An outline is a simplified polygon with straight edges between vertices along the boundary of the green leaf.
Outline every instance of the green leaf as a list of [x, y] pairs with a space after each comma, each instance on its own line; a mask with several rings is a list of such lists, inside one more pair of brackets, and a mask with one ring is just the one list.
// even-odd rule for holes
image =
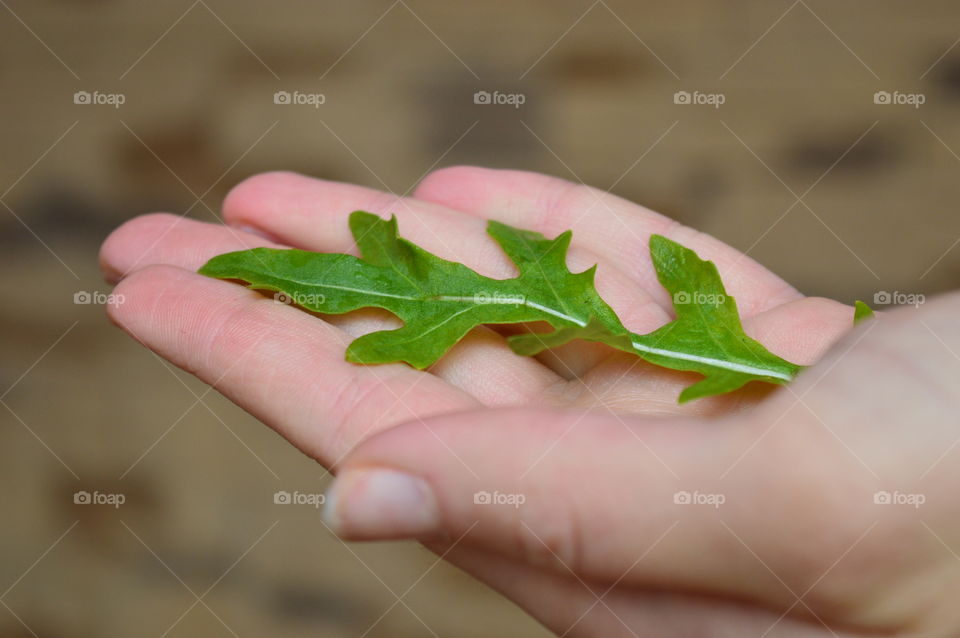
[[672, 296], [673, 306], [677, 316], [676, 320], [647, 335], [633, 335], [633, 345], [639, 355], [651, 362], [673, 369], [695, 371], [706, 377], [682, 392], [679, 399], [681, 403], [694, 399], [733, 391], [754, 380], [783, 384], [793, 379], [801, 368], [775, 355], [744, 333], [734, 298], [727, 294], [715, 265], [698, 257], [695, 252], [658, 234], [650, 238], [651, 256], [660, 282]]
[[684, 390], [678, 399], [681, 403], [698, 398], [735, 391], [750, 381], [763, 381], [781, 385], [792, 380], [802, 368], [769, 352], [763, 345], [746, 335], [742, 327], [734, 298], [727, 294], [715, 265], [698, 257], [695, 252], [658, 234], [650, 238], [651, 257], [660, 282], [671, 295], [677, 319], [646, 335], [622, 334], [595, 321], [578, 330], [562, 328], [546, 335], [521, 335], [509, 338], [514, 350], [521, 354], [535, 354], [549, 347], [556, 347], [574, 339], [600, 341], [617, 348], [634, 353], [652, 363], [668, 368], [701, 373], [705, 378]]
[[422, 369], [434, 363], [476, 325], [546, 321], [556, 327], [576, 332], [589, 326], [593, 318], [611, 330], [627, 334], [616, 315], [597, 294], [593, 285], [594, 269], [575, 274], [568, 270], [564, 262], [571, 237], [570, 231], [550, 240], [534, 233], [491, 222], [489, 232], [516, 264], [520, 276], [505, 280], [487, 278], [461, 264], [442, 259], [399, 237], [396, 219], [385, 220], [360, 210], [350, 216], [350, 225], [363, 259], [346, 255], [260, 248], [217, 256], [200, 269], [201, 274], [249, 282], [251, 288], [282, 291], [293, 301], [308, 310], [329, 314], [338, 314], [365, 307], [380, 307], [393, 313], [405, 323], [400, 329], [370, 333], [352, 342], [347, 351], [347, 360], [367, 364], [403, 361]]
[[857, 300], [855, 303], [854, 322], [854, 326], [863, 321], [875, 317], [873, 310], [863, 301]]
[[[579, 339], [605, 343], [667, 368], [700, 372], [707, 378], [687, 389], [680, 401], [731, 391], [754, 379], [785, 384], [800, 368], [775, 356], [743, 333], [733, 298], [727, 297], [715, 267], [673, 241], [655, 235], [651, 240], [651, 252], [660, 280], [675, 297], [677, 320], [646, 336], [629, 332], [594, 288], [595, 267], [572, 274], [565, 263], [572, 234], [568, 231], [553, 239], [491, 221], [487, 231], [516, 265], [519, 276], [501, 281], [485, 277], [463, 265], [440, 258], [399, 237], [396, 219], [386, 220], [359, 210], [350, 215], [350, 227], [362, 256], [260, 248], [216, 256], [199, 270], [204, 275], [247, 282], [250, 288], [279, 291], [304, 309], [327, 314], [339, 314], [366, 307], [385, 308], [403, 321], [401, 328], [370, 333], [351, 342], [345, 357], [352, 362], [370, 364], [402, 361], [422, 370], [435, 362], [477, 325], [545, 321], [553, 328], [553, 332], [521, 334], [508, 339], [513, 350], [526, 356]], [[676, 303], [677, 294], [724, 295], [722, 304]]]

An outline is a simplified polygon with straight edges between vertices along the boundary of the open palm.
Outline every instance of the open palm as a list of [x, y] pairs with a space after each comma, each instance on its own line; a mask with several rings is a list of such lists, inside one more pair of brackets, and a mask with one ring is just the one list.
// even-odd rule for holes
[[[698, 376], [665, 370], [596, 344], [575, 343], [532, 359], [511, 352], [500, 329], [476, 329], [431, 369], [421, 373], [402, 364], [359, 366], [344, 361], [345, 346], [357, 336], [398, 323], [383, 312], [363, 311], [337, 317], [317, 317], [237, 285], [196, 275], [195, 270], [214, 255], [262, 245], [356, 254], [346, 219], [356, 209], [398, 217], [401, 234], [431, 252], [497, 279], [514, 276], [513, 267], [485, 232], [487, 218], [554, 236], [567, 228], [575, 231], [567, 265], [576, 272], [598, 263], [597, 289], [633, 333], [647, 333], [670, 320], [671, 302], [656, 280], [646, 246], [653, 232], [675, 239], [716, 263], [729, 293], [736, 298], [747, 332], [773, 352], [797, 364], [812, 365], [852, 327], [852, 309], [836, 302], [803, 296], [776, 276], [723, 243], [610, 194], [537, 174], [461, 167], [433, 172], [407, 199], [357, 186], [284, 173], [261, 174], [235, 187], [224, 204], [225, 227], [158, 213], [136, 218], [112, 233], [101, 250], [102, 267], [124, 301], [109, 308], [111, 318], [140, 342], [212, 385], [326, 466], [341, 470], [330, 524], [350, 538], [414, 537], [512, 598], [552, 629], [568, 635], [704, 636], [827, 635], [845, 628], [895, 628], [901, 617], [862, 609], [857, 601], [803, 591], [847, 549], [854, 529], [820, 545], [806, 501], [829, 480], [788, 450], [812, 450], [820, 435], [766, 435], [794, 390], [753, 384], [736, 393], [679, 406], [675, 398]], [[812, 534], [803, 570], [761, 557], [775, 546], [751, 531], [771, 501], [778, 504], [765, 514], [784, 518], [775, 529]], [[723, 498], [723, 507], [684, 506], [672, 496], [680, 492]], [[524, 496], [521, 507], [476, 503], [476, 492]], [[787, 478], [766, 483], [784, 464], [796, 462]], [[811, 388], [811, 402], [824, 395], [805, 376], [795, 386]]]

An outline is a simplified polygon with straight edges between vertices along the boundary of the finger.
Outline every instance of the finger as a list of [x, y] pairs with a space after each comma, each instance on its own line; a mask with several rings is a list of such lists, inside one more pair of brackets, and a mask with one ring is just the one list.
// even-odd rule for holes
[[414, 197], [474, 215], [538, 231], [549, 235], [572, 229], [577, 244], [596, 254], [600, 254], [623, 272], [636, 276], [665, 308], [670, 308], [670, 297], [662, 289], [650, 264], [648, 243], [651, 233], [664, 235], [696, 251], [702, 258], [712, 260], [717, 265], [727, 289], [737, 300], [742, 314], [748, 316], [800, 297], [799, 293], [781, 279], [742, 253], [712, 237], [683, 226], [671, 219], [604, 191], [537, 173], [463, 166], [440, 169], [428, 175], [414, 191]]
[[[235, 187], [224, 201], [223, 214], [228, 223], [255, 228], [289, 245], [320, 251], [357, 253], [347, 222], [350, 212], [360, 209], [382, 215], [397, 214], [401, 235], [442, 258], [463, 263], [484, 275], [495, 278], [516, 277], [516, 269], [500, 248], [486, 235], [486, 221], [436, 204], [396, 196], [359, 186], [315, 179], [292, 173], [267, 173], [250, 178]], [[578, 272], [600, 263], [595, 283], [600, 294], [614, 309], [629, 328], [636, 332], [649, 332], [665, 322], [667, 316], [653, 300], [638, 287], [638, 281], [610, 265], [603, 252], [596, 253], [579, 247], [576, 235], [566, 261], [571, 271]]]
[[[101, 266], [108, 279], [115, 281], [135, 269], [157, 264], [167, 264], [194, 271], [215, 255], [259, 246], [284, 247], [251, 234], [217, 224], [209, 224], [167, 214], [154, 214], [136, 218], [124, 224], [111, 234], [104, 243], [100, 255]], [[487, 330], [481, 328], [469, 334], [430, 371], [473, 395], [486, 405], [514, 405], [544, 401], [544, 391], [562, 380], [531, 358], [518, 356], [506, 347], [502, 338]], [[344, 316], [327, 318], [328, 322], [339, 327], [348, 335], [355, 338], [374, 331], [398, 327], [385, 313], [352, 313]], [[342, 350], [338, 356], [343, 359]]]
[[286, 247], [250, 233], [216, 224], [205, 223], [167, 213], [154, 213], [137, 217], [123, 224], [111, 233], [100, 247], [100, 266], [106, 280], [115, 283], [138, 268], [159, 264], [168, 264], [195, 271], [213, 256], [233, 251], [261, 247], [282, 248]]
[[403, 421], [478, 406], [476, 400], [432, 375], [402, 365], [360, 366], [344, 361], [343, 352], [350, 338], [337, 328], [306, 313], [242, 287], [166, 265], [139, 269], [119, 283], [108, 311], [110, 318], [138, 341], [185, 370], [190, 371], [283, 435], [293, 444], [328, 467], [365, 436]]
[[775, 354], [794, 363], [805, 366], [814, 364], [838, 341], [853, 328], [854, 308], [827, 298], [808, 297], [777, 306], [744, 320], [745, 332]]
[[[469, 546], [495, 551], [533, 565], [578, 573], [584, 580], [617, 581], [631, 585], [719, 591], [789, 607], [806, 576], [791, 561], [810, 566], [801, 544], [785, 551], [782, 547], [837, 522], [826, 517], [840, 514], [809, 499], [812, 493], [830, 493], [831, 479], [817, 462], [804, 462], [803, 439], [791, 431], [792, 469], [781, 468], [784, 440], [772, 435], [757, 443], [755, 426], [743, 421], [621, 420], [594, 413], [499, 410], [462, 413], [399, 426], [360, 445], [346, 460], [328, 498], [328, 524], [344, 537], [357, 539], [459, 537]], [[684, 504], [682, 494], [707, 501]], [[748, 446], [757, 446], [756, 452], [739, 459]], [[762, 556], [777, 578], [756, 557]], [[739, 460], [736, 472], [727, 472]]]

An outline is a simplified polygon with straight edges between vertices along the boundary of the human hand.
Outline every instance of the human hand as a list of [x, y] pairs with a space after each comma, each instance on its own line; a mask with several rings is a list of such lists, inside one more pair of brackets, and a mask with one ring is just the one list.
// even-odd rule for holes
[[[927, 437], [887, 441], [868, 430], [864, 413], [893, 420], [899, 412], [862, 403], [880, 384], [876, 363], [851, 364], [876, 338], [864, 336], [837, 365], [823, 364], [805, 373], [793, 386], [773, 392], [757, 384], [738, 393], [676, 406], [676, 395], [694, 376], [665, 370], [595, 345], [573, 344], [536, 359], [515, 356], [496, 330], [477, 330], [427, 373], [399, 365], [361, 367], [343, 361], [343, 349], [353, 337], [391, 324], [375, 311], [319, 319], [235, 285], [202, 277], [191, 272], [215, 254], [274, 243], [240, 229], [247, 226], [285, 245], [329, 252], [353, 252], [345, 217], [356, 208], [398, 215], [402, 234], [430, 251], [494, 277], [510, 276], [512, 267], [483, 232], [486, 217], [552, 235], [572, 227], [571, 270], [599, 263], [597, 288], [633, 332], [646, 333], [668, 320], [669, 299], [656, 282], [645, 244], [651, 232], [668, 235], [716, 262], [731, 294], [737, 298], [747, 331], [777, 354], [801, 364], [813, 363], [850, 326], [852, 310], [830, 301], [804, 298], [767, 270], [720, 243], [611, 195], [528, 173], [459, 168], [435, 172], [406, 200], [359, 187], [276, 173], [252, 178], [231, 192], [223, 209], [228, 228], [162, 215], [137, 218], [116, 231], [102, 247], [103, 268], [125, 300], [109, 310], [112, 319], [149, 347], [207, 381], [325, 465], [341, 468], [331, 522], [343, 536], [366, 538], [416, 537], [511, 597], [560, 634], [601, 636], [651, 631], [653, 635], [762, 635], [825, 634], [823, 624], [869, 631], [914, 626], [934, 597], [874, 604], [874, 593], [902, 593], [895, 578], [858, 580], [864, 567], [853, 553], [873, 548], [866, 565], [878, 569], [877, 530], [869, 533], [808, 593], [803, 590], [842, 554], [861, 518], [857, 490], [873, 479], [846, 448], [854, 434], [879, 467], [901, 470], [895, 454]], [[685, 489], [725, 496], [721, 508], [674, 504], [672, 494]], [[398, 471], [413, 476], [414, 489], [373, 507], [369, 498], [396, 482]], [[473, 494], [482, 491], [525, 496], [519, 507], [474, 504]], [[838, 586], [827, 588], [847, 561], [856, 567]], [[850, 401], [832, 392], [845, 382], [857, 388]], [[829, 427], [803, 414], [813, 405]], [[864, 512], [887, 516], [868, 499]], [[906, 436], [891, 423], [884, 436]], [[361, 519], [364, 509], [382, 520]]]

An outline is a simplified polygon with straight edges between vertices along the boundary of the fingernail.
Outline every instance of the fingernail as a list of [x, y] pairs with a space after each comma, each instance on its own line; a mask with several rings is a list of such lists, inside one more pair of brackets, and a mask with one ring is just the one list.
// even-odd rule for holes
[[438, 505], [432, 490], [427, 482], [409, 474], [390, 469], [365, 469], [361, 470], [349, 470], [340, 475], [326, 494], [324, 513], [325, 522], [338, 536], [354, 539], [374, 539], [413, 538], [437, 531], [440, 521]]

